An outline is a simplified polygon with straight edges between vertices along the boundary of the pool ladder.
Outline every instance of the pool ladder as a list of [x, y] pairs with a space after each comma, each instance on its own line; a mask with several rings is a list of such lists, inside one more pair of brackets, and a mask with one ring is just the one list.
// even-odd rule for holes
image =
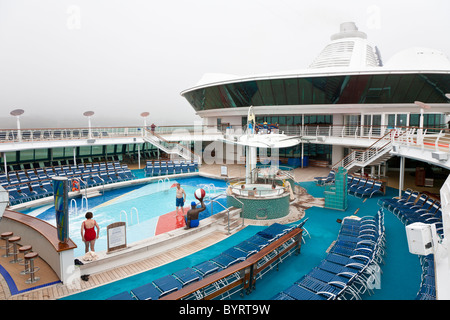
[[71, 199], [69, 207], [69, 213], [73, 214], [78, 215], [78, 213], [86, 211], [87, 213], [88, 209], [88, 198], [83, 195], [82, 198], [81, 203], [81, 207], [79, 211], [78, 212], [77, 204], [75, 199]]
[[[139, 221], [139, 216], [138, 211], [136, 207], [132, 207], [130, 211], [130, 218], [131, 226], [133, 223], [133, 212], [135, 212], [137, 223], [137, 224], [141, 223]], [[120, 213], [120, 221], [122, 221], [122, 212], [125, 216], [126, 222], [128, 226], [128, 219], [127, 212], [124, 210], [123, 209]]]

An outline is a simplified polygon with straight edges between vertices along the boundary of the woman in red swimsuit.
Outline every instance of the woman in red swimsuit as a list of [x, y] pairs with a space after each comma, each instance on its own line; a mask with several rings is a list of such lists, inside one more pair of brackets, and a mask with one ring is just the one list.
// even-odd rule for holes
[[[84, 243], [85, 241], [85, 252], [86, 254], [89, 250], [89, 246], [90, 247], [90, 251], [94, 251], [95, 240], [98, 239], [100, 230], [99, 226], [96, 221], [92, 219], [93, 215], [92, 212], [87, 212], [85, 216], [87, 220], [86, 220], [82, 223], [81, 230], [81, 236]], [[95, 227], [97, 228], [97, 232], [95, 231]]]

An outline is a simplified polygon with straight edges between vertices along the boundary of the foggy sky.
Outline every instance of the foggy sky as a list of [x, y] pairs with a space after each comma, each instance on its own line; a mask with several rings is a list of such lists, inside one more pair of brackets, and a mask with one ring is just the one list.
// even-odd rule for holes
[[191, 125], [199, 118], [180, 92], [194, 86], [206, 72], [245, 75], [306, 68], [329, 42], [331, 34], [338, 33], [340, 22], [354, 21], [359, 29], [367, 34], [369, 42], [379, 47], [384, 63], [397, 52], [415, 46], [434, 48], [450, 56], [450, 42], [448, 38], [450, 30], [450, 4], [449, 0], [411, 1], [342, 1], [326, 0], [310, 2], [295, 0], [225, 0], [175, 0], [169, 1], [114, 0], [0, 0], [0, 128], [15, 128], [16, 120], [8, 113], [17, 108], [26, 110], [21, 119], [21, 128], [88, 126], [82, 112], [93, 110], [92, 126], [120, 126], [141, 125], [143, 121], [139, 114], [145, 111], [151, 112], [147, 121], [158, 125], [179, 124]]

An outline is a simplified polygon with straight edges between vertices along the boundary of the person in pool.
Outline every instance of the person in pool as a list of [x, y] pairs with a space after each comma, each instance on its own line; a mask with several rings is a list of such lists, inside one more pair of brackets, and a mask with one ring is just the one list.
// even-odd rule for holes
[[186, 197], [186, 194], [183, 188], [181, 188], [180, 183], [177, 183], [176, 188], [176, 211], [177, 215], [180, 206], [181, 210], [183, 214], [183, 208]]
[[204, 211], [206, 208], [205, 203], [204, 205], [203, 199], [200, 199], [201, 208], [197, 208], [197, 205], [195, 201], [192, 201], [191, 204], [191, 209], [187, 211], [187, 214], [183, 217], [185, 217], [186, 225], [185, 229], [190, 229], [190, 224], [191, 220], [197, 220], [200, 212]]
[[[93, 219], [92, 220], [93, 216], [92, 212], [87, 212], [85, 216], [86, 220], [82, 222], [81, 231], [81, 237], [83, 241], [84, 243], [85, 241], [85, 252], [86, 254], [89, 250], [89, 246], [90, 247], [90, 251], [95, 251], [94, 249], [95, 241], [99, 238], [99, 234], [100, 230], [98, 223]], [[97, 228], [97, 232], [96, 232], [94, 228]]]

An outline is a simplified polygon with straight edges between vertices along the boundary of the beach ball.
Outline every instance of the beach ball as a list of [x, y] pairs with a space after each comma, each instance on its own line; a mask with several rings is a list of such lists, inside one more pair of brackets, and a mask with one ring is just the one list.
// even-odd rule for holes
[[200, 188], [198, 189], [194, 192], [194, 194], [195, 198], [199, 200], [203, 199], [205, 197], [206, 193], [204, 189]]

